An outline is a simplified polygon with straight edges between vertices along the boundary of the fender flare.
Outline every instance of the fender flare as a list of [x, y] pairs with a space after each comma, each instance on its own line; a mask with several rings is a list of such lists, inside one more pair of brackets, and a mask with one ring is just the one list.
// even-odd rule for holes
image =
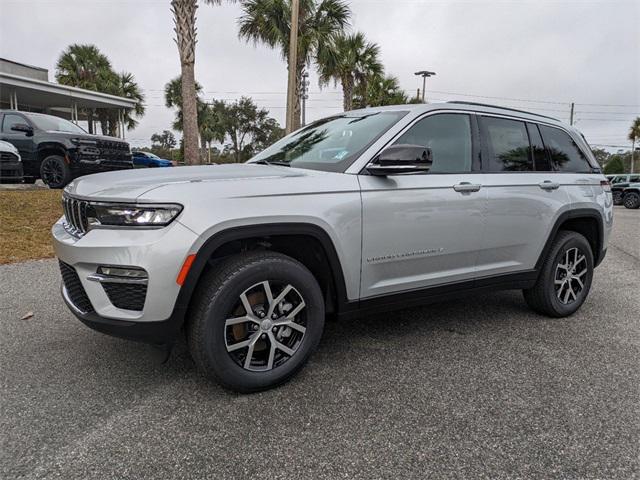
[[331, 274], [335, 288], [337, 303], [336, 307], [338, 311], [344, 309], [347, 304], [346, 286], [342, 266], [333, 242], [328, 234], [322, 227], [309, 223], [271, 223], [234, 227], [217, 232], [205, 241], [198, 251], [183, 285], [180, 289], [171, 318], [177, 331], [184, 323], [186, 314], [192, 297], [199, 280], [209, 260], [217, 249], [229, 242], [256, 237], [288, 235], [303, 235], [310, 236], [319, 241], [328, 259]]
[[547, 256], [551, 248], [554, 239], [564, 223], [569, 220], [584, 218], [595, 219], [598, 226], [597, 231], [598, 238], [596, 240], [598, 248], [593, 252], [594, 260], [594, 267], [599, 265], [604, 258], [604, 253], [602, 249], [604, 238], [604, 222], [601, 214], [598, 210], [591, 208], [582, 208], [567, 211], [561, 214], [556, 220], [551, 231], [534, 267], [536, 271], [540, 271], [543, 263]]

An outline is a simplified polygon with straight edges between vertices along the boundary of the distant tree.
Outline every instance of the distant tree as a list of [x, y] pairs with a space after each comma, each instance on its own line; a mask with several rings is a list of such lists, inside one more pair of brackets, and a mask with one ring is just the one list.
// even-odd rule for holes
[[[136, 82], [133, 74], [127, 72], [123, 72], [119, 74], [115, 73], [111, 75], [108, 83], [103, 91], [110, 94], [134, 100], [136, 103], [134, 109], [124, 109], [123, 120], [126, 130], [132, 130], [138, 125], [138, 121], [133, 117], [140, 117], [144, 115], [145, 111], [144, 96]], [[96, 111], [101, 124], [102, 133], [114, 136], [116, 136], [120, 119], [117, 111], [113, 109], [97, 109]]]
[[354, 108], [360, 108], [411, 103], [411, 99], [409, 99], [405, 92], [401, 89], [397, 78], [389, 75], [382, 76], [375, 75], [366, 82], [366, 88], [358, 88], [354, 96]]
[[[164, 88], [164, 92], [165, 104], [167, 108], [176, 108], [176, 113], [173, 128], [178, 131], [183, 131], [183, 109], [182, 86], [181, 77], [176, 77], [167, 83]], [[196, 100], [198, 107], [198, 111], [201, 111], [204, 103], [200, 96], [203, 89], [201, 85], [197, 82], [195, 82]]]
[[234, 102], [214, 101], [213, 109], [217, 114], [229, 142], [224, 149], [233, 156], [235, 162], [246, 161], [258, 151], [282, 136], [284, 132], [273, 118], [269, 118], [269, 112], [265, 109], [259, 108], [249, 97], [244, 97]]
[[206, 148], [207, 163], [211, 163], [212, 144], [214, 141], [220, 143], [224, 142], [226, 133], [225, 128], [225, 123], [224, 112], [219, 110], [220, 106], [214, 102], [214, 105], [203, 104], [199, 111], [199, 127], [202, 146]]
[[160, 148], [166, 150], [170, 150], [176, 147], [177, 142], [173, 133], [169, 130], [165, 130], [161, 133], [154, 133], [151, 137], [152, 147]]
[[620, 174], [625, 173], [625, 169], [623, 159], [620, 155], [613, 155], [607, 163], [604, 168], [604, 174]]
[[[317, 57], [333, 36], [343, 31], [348, 24], [351, 13], [348, 3], [344, 0], [300, 0], [299, 19], [297, 65], [287, 65], [288, 70], [294, 68], [296, 73], [294, 116], [294, 129], [298, 128], [301, 122], [300, 115], [301, 111], [300, 98], [302, 75], [305, 66]], [[247, 41], [260, 42], [272, 48], [279, 48], [283, 58], [288, 62], [290, 32], [291, 28], [291, 0], [242, 0], [243, 13], [239, 20], [239, 37]]]
[[382, 74], [383, 67], [379, 59], [379, 49], [378, 45], [366, 41], [364, 34], [358, 32], [353, 34], [341, 33], [333, 37], [326, 47], [319, 52], [318, 59], [320, 76], [319, 81], [321, 87], [328, 85], [332, 79], [335, 83], [340, 82], [343, 90], [343, 107], [344, 111], [352, 110], [354, 90], [357, 84], [361, 89], [366, 91], [368, 79]]
[[631, 156], [631, 160], [630, 173], [635, 173], [635, 149], [636, 143], [640, 138], [640, 117], [636, 117], [633, 122], [630, 128], [629, 132], [628, 137], [632, 142]]
[[604, 167], [609, 160], [611, 156], [611, 154], [605, 150], [601, 148], [592, 148], [592, 151], [598, 163], [601, 167]]
[[[104, 92], [112, 80], [113, 70], [110, 62], [106, 55], [102, 54], [95, 45], [90, 45], [72, 44], [61, 54], [57, 62], [55, 78], [59, 84], [81, 88], [94, 91], [99, 91]], [[93, 109], [84, 109], [87, 116], [89, 133], [94, 133], [93, 122], [95, 113]]]

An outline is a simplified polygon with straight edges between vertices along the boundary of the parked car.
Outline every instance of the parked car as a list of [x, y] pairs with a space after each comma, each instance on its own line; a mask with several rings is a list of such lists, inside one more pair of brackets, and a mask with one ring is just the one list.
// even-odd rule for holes
[[0, 119], [1, 125], [0, 138], [14, 145], [21, 154], [26, 183], [34, 183], [39, 177], [51, 188], [62, 188], [73, 179], [85, 174], [133, 168], [129, 144], [118, 138], [88, 134], [80, 126], [61, 118], [49, 115], [9, 110], [0, 110]]
[[640, 208], [640, 182], [630, 184], [622, 191], [623, 200], [623, 204], [626, 208], [631, 209], [636, 209]]
[[23, 180], [23, 170], [21, 158], [19, 152], [12, 144], [0, 140], [0, 183], [21, 183]]
[[587, 298], [596, 266], [605, 258], [613, 217], [610, 187], [579, 131], [554, 119], [517, 110], [477, 104], [454, 103], [373, 108], [343, 113], [314, 122], [283, 138], [246, 163], [102, 174], [73, 181], [64, 191], [65, 215], [51, 229], [63, 279], [62, 295], [69, 308], [85, 325], [105, 333], [165, 346], [168, 352], [183, 328], [196, 365], [211, 378], [236, 391], [253, 392], [283, 383], [301, 369], [320, 340], [327, 312], [342, 317], [375, 313], [488, 290], [522, 289], [526, 303], [537, 312], [554, 318], [574, 314]]
[[135, 167], [170, 167], [174, 165], [172, 161], [165, 159], [163, 159], [150, 152], [140, 151], [132, 151], [132, 157], [133, 163]]
[[631, 183], [640, 182], [640, 174], [618, 174], [614, 175], [606, 175], [612, 185], [623, 183]]

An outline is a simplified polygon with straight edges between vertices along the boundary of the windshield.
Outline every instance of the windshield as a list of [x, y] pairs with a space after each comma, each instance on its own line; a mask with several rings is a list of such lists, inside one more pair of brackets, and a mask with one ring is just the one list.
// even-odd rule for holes
[[387, 111], [357, 115], [352, 113], [331, 117], [315, 122], [304, 128], [282, 139], [252, 158], [250, 162], [258, 162], [282, 164], [288, 165], [293, 167], [335, 172], [344, 172], [358, 156], [394, 124], [408, 112], [405, 111]]
[[61, 118], [47, 115], [26, 115], [29, 119], [38, 129], [48, 131], [54, 131], [76, 133], [87, 134], [83, 129], [71, 122]]

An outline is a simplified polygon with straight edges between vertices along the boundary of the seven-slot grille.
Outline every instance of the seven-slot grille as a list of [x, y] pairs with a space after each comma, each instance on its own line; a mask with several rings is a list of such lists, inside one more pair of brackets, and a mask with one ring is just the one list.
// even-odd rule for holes
[[81, 236], [87, 232], [88, 228], [87, 211], [88, 205], [87, 201], [77, 199], [67, 196], [63, 196], [63, 205], [65, 220], [65, 229], [75, 236]]

